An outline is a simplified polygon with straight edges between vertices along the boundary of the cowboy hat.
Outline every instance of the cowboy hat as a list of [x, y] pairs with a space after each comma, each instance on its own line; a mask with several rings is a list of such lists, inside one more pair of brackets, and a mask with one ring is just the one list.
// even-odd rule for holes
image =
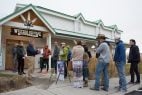
[[107, 37], [103, 34], [97, 34], [99, 35], [95, 38], [98, 39], [106, 39]]

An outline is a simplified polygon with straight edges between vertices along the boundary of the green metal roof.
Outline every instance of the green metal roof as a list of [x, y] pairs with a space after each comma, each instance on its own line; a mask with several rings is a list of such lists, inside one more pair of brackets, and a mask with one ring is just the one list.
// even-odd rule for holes
[[[82, 14], [83, 13], [79, 13], [73, 16], [60, 12], [55, 11], [50, 9], [39, 6], [35, 6], [35, 8], [43, 9], [44, 10], [49, 11], [62, 15], [69, 17], [72, 17], [70, 18], [75, 19], [80, 16], [82, 17], [84, 21], [89, 22], [87, 23], [96, 24], [93, 26], [96, 26], [101, 23], [102, 23], [104, 22], [100, 19], [96, 21], [95, 22], [86, 20]], [[109, 27], [111, 26], [106, 26], [103, 24], [104, 27], [109, 28], [113, 30], [115, 28]], [[27, 6], [24, 4], [20, 4], [18, 5]], [[118, 31], [123, 32], [123, 31], [118, 29]]]

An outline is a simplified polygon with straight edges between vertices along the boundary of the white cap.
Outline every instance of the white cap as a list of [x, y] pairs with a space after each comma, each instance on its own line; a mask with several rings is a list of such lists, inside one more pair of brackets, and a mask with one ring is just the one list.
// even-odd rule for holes
[[121, 37], [118, 35], [116, 35], [115, 38], [115, 40], [119, 40]]
[[94, 49], [95, 47], [95, 45], [92, 45], [91, 48]]
[[61, 45], [65, 45], [67, 43], [63, 42], [62, 41]]

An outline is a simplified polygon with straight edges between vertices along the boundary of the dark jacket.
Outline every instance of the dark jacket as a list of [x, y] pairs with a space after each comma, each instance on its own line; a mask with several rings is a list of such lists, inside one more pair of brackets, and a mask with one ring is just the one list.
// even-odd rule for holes
[[88, 55], [90, 59], [92, 56], [90, 51], [89, 51], [87, 46], [85, 45], [83, 45], [84, 50]]
[[17, 48], [17, 58], [21, 58], [25, 56], [25, 51], [23, 46], [18, 45]]
[[114, 57], [114, 61], [117, 62], [126, 62], [126, 52], [124, 44], [121, 40], [117, 43], [116, 44], [115, 53]]
[[27, 56], [36, 56], [34, 55], [38, 54], [37, 50], [35, 50], [32, 44], [29, 44], [27, 47]]
[[59, 56], [60, 50], [58, 46], [55, 46], [53, 54], [53, 58], [57, 60], [59, 59]]
[[17, 56], [17, 46], [12, 48], [12, 53], [13, 57]]
[[134, 45], [133, 44], [130, 48], [128, 60], [128, 63], [133, 63], [134, 62], [139, 63], [140, 61], [140, 54], [138, 46]]

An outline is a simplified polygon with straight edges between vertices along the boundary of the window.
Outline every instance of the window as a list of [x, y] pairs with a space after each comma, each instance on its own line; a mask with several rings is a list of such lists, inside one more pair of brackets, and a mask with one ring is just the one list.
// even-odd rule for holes
[[78, 22], [78, 31], [81, 31], [81, 22]]

